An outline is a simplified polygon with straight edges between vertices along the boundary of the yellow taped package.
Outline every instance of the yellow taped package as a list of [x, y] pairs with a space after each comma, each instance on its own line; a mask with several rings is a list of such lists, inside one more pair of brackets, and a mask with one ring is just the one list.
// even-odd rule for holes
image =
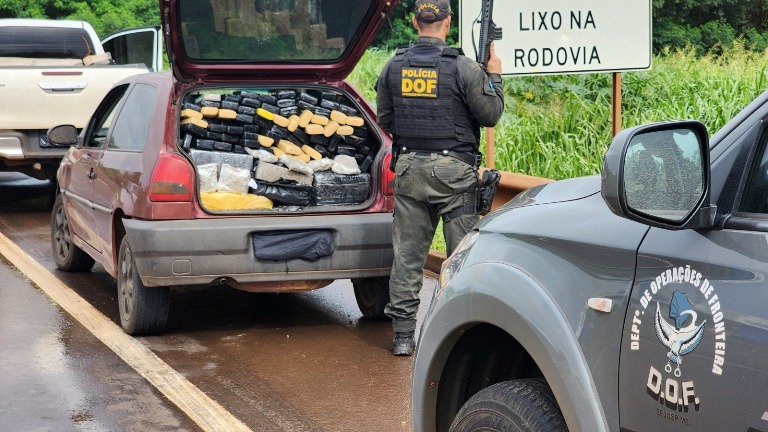
[[257, 108], [256, 113], [258, 115], [261, 117], [271, 121], [275, 119], [275, 114], [262, 108]]
[[352, 126], [355, 127], [362, 127], [364, 124], [364, 119], [360, 117], [353, 116], [349, 116], [346, 120], [346, 125]]
[[344, 125], [346, 126], [339, 126], [335, 132], [339, 135], [345, 136], [352, 135], [354, 131], [354, 129], [350, 126]]
[[281, 127], [287, 128], [289, 126], [289, 122], [288, 118], [275, 114], [273, 120], [273, 122], [277, 125]]
[[313, 159], [318, 160], [322, 158], [321, 154], [311, 147], [307, 145], [303, 145], [301, 148], [302, 151]]
[[330, 121], [324, 128], [324, 130], [323, 135], [326, 137], [330, 137], [336, 132], [340, 125], [336, 122], [334, 121]]
[[250, 193], [245, 195], [229, 192], [211, 192], [207, 193], [203, 192], [201, 195], [201, 200], [204, 207], [208, 210], [220, 211], [235, 210], [250, 210], [273, 209], [273, 202], [268, 198]]
[[181, 120], [180, 124], [187, 124], [189, 123], [194, 124], [204, 129], [208, 128], [208, 122], [204, 120], [192, 118], [188, 118]]
[[281, 139], [278, 143], [277, 147], [282, 150], [286, 153], [290, 155], [299, 155], [303, 154], [301, 148], [294, 144], [289, 141]]
[[308, 124], [309, 125], [312, 119], [314, 114], [309, 110], [304, 110], [300, 115], [299, 127], [305, 128]]
[[191, 109], [185, 109], [181, 111], [180, 116], [183, 118], [191, 118], [200, 119], [204, 118], [202, 113]]
[[202, 107], [200, 113], [201, 113], [203, 117], [209, 117], [207, 118], [217, 117], [217, 116], [219, 112], [219, 108], [213, 107]]
[[311, 123], [320, 125], [324, 126], [328, 124], [329, 122], [329, 118], [324, 116], [317, 115], [313, 115], [312, 120], [311, 118]]
[[227, 109], [220, 109], [218, 113], [218, 118], [222, 119], [231, 120], [235, 120], [237, 116], [237, 112], [233, 110]]
[[259, 134], [257, 138], [260, 145], [264, 146], [265, 147], [270, 147], [274, 144], [274, 140], [273, 138], [262, 135]]
[[290, 132], [294, 132], [298, 127], [300, 122], [300, 117], [296, 115], [293, 115], [289, 117], [289, 123], [287, 127], [287, 128]]
[[309, 135], [316, 135], [323, 134], [324, 132], [324, 127], [318, 124], [310, 124], [305, 127], [305, 132]]
[[345, 125], [347, 120], [347, 115], [339, 111], [333, 110], [330, 115], [331, 120], [336, 122], [341, 125]]

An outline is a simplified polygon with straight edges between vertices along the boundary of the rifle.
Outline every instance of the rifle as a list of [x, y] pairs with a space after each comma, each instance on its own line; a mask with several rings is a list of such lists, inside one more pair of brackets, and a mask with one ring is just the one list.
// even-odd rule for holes
[[493, 0], [481, 0], [481, 11], [477, 21], [480, 23], [479, 49], [476, 49], [476, 61], [486, 68], [490, 55], [490, 44], [492, 40], [502, 40], [502, 28], [496, 26], [492, 19], [493, 9]]

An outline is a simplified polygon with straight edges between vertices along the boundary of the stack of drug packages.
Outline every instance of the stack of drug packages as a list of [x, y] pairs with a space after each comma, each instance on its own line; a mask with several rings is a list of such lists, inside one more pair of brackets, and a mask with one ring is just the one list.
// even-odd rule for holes
[[[308, 206], [357, 205], [369, 199], [371, 188], [371, 168], [380, 146], [356, 109], [352, 107], [347, 98], [335, 92], [308, 90], [275, 90], [267, 92], [237, 90], [223, 93], [197, 93], [185, 98], [180, 115], [182, 148], [189, 153], [197, 169], [203, 206], [209, 210], [261, 210], [269, 208], [292, 210]], [[257, 195], [258, 200], [247, 195]]]

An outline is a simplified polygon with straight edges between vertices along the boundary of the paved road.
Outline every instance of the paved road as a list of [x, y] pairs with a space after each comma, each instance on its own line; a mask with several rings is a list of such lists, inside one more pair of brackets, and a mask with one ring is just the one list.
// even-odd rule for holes
[[[393, 357], [388, 350], [391, 337], [390, 323], [365, 321], [356, 306], [350, 281], [344, 280], [312, 292], [296, 294], [256, 294], [241, 292], [224, 286], [196, 292], [173, 292], [167, 331], [161, 336], [137, 338], [142, 344], [254, 431], [412, 431], [410, 408], [410, 385], [412, 358]], [[198, 426], [104, 346], [4, 262], [0, 261], [0, 354], [0, 429], [67, 430], [61, 427], [66, 421], [72, 430], [196, 430]], [[118, 323], [115, 281], [98, 265], [90, 273], [70, 274], [56, 270], [50, 255], [48, 185], [16, 175], [0, 173], [0, 231], [112, 321]], [[425, 312], [434, 287], [433, 279], [425, 279], [421, 315]], [[49, 369], [55, 365], [56, 371], [52, 376]]]

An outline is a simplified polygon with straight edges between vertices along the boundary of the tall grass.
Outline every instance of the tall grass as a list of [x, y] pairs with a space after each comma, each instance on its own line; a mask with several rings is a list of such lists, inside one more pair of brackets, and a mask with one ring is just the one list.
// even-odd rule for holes
[[[599, 173], [603, 154], [611, 140], [611, 73], [555, 76], [504, 78], [506, 110], [496, 129], [495, 161], [497, 169], [553, 179], [562, 179]], [[720, 55], [697, 57], [693, 49], [667, 52], [653, 58], [653, 70], [622, 73], [622, 127], [675, 119], [696, 119], [702, 121], [712, 134], [765, 89], [768, 82], [768, 57], [746, 50], [740, 43]], [[374, 85], [379, 73], [392, 53], [373, 49], [368, 51], [348, 79], [362, 91], [365, 98], [375, 105]]]

